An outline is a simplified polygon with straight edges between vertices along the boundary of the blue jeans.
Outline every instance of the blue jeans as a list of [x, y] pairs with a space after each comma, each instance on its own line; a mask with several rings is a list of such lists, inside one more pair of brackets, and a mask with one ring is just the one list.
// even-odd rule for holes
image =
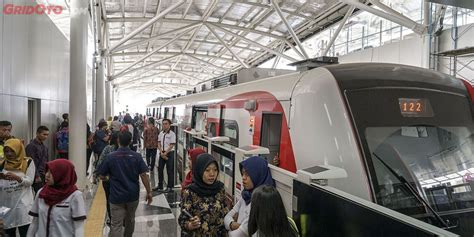
[[159, 179], [158, 188], [161, 189], [163, 188], [163, 183], [164, 175], [163, 173], [164, 169], [165, 164], [166, 166], [168, 179], [167, 183], [167, 187], [169, 188], [173, 188], [174, 186], [174, 151], [173, 151], [168, 154], [168, 160], [163, 159], [160, 155], [159, 162], [158, 173]]

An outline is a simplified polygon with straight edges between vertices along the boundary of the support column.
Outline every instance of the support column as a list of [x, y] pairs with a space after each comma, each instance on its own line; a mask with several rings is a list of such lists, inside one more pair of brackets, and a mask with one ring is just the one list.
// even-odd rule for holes
[[88, 8], [88, 2], [83, 0], [71, 0], [70, 29], [70, 87], [69, 110], [70, 117], [69, 126], [70, 135], [69, 136], [69, 158], [75, 166], [76, 173], [78, 178], [77, 183], [78, 188], [84, 190], [86, 183], [86, 132], [87, 114], [86, 69], [88, 34], [88, 15], [84, 13], [80, 10]]
[[105, 98], [105, 115], [108, 119], [109, 116], [113, 116], [112, 111], [112, 99], [111, 86], [111, 82], [109, 81], [107, 81], [105, 85], [105, 89], [106, 93]]
[[430, 4], [428, 0], [424, 0], [423, 5], [423, 14], [424, 12], [423, 21], [423, 26], [428, 27], [426, 32], [423, 36], [423, 40], [422, 61], [422, 67], [425, 68], [430, 69], [430, 65], [431, 47], [432, 41], [431, 37], [432, 31], [430, 24], [431, 24], [431, 11]]
[[112, 84], [111, 85], [111, 111], [112, 115], [114, 115], [119, 114], [115, 112], [115, 90]]
[[95, 122], [96, 126], [99, 122], [101, 118], [106, 120], [105, 115], [105, 82], [104, 67], [104, 63], [102, 59], [99, 63], [98, 61], [98, 67], [96, 71], [97, 75], [96, 76], [96, 101]]

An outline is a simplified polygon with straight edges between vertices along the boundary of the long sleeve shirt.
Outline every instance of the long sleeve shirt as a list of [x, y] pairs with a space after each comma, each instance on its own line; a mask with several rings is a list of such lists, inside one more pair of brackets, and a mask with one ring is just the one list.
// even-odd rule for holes
[[30, 143], [26, 146], [26, 154], [27, 156], [32, 158], [34, 162], [36, 169], [35, 176], [36, 178], [40, 177], [43, 178], [45, 174], [45, 166], [48, 160], [49, 155], [48, 153], [48, 149], [43, 143], [39, 141], [35, 138], [36, 139], [32, 139]]
[[225, 205], [225, 190], [223, 189], [214, 196], [206, 197], [201, 197], [189, 189], [185, 189], [182, 198], [181, 209], [187, 211], [193, 216], [197, 216], [200, 218], [201, 226], [197, 229], [190, 231], [186, 229], [186, 223], [191, 219], [182, 212], [181, 213], [178, 219], [179, 224], [183, 230], [192, 236], [200, 237], [215, 236], [224, 236], [225, 232], [225, 229], [223, 225], [223, 218], [228, 209]]
[[[224, 219], [224, 223], [225, 227], [228, 231], [229, 237], [247, 237], [248, 235], [248, 222], [250, 213], [250, 209], [251, 205], [245, 203], [244, 199], [241, 198], [234, 206], [231, 211], [227, 213]], [[233, 217], [237, 212], [238, 216], [238, 217], [236, 222], [240, 224], [240, 226], [238, 229], [231, 231], [230, 228], [230, 224], [233, 220], [234, 221]]]
[[12, 171], [4, 170], [1, 172], [5, 174], [12, 173], [20, 177], [23, 180], [20, 183], [15, 180], [0, 179], [0, 206], [4, 206], [12, 209], [3, 217], [4, 221], [4, 228], [8, 229], [29, 224], [31, 223], [31, 218], [28, 214], [29, 209], [33, 206], [33, 194], [31, 186], [33, 183], [35, 171], [35, 167], [34, 162], [30, 161], [27, 169], [26, 174], [20, 171]]

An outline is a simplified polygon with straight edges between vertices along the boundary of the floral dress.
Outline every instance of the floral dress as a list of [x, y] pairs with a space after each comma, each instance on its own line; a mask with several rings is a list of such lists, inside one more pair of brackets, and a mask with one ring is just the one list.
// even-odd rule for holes
[[185, 189], [182, 195], [181, 209], [189, 212], [193, 216], [198, 216], [200, 219], [201, 227], [192, 231], [189, 231], [185, 228], [186, 224], [190, 218], [182, 212], [181, 213], [178, 220], [182, 230], [192, 236], [199, 237], [210, 236], [215, 237], [222, 236], [226, 236], [226, 230], [224, 226], [224, 218], [227, 212], [229, 211], [225, 204], [225, 191], [223, 187], [221, 191], [214, 196], [206, 197], [200, 197], [194, 192], [188, 189]]

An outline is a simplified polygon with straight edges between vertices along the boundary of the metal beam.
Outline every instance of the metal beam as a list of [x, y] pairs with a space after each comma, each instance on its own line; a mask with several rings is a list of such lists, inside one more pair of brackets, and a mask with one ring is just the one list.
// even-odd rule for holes
[[278, 4], [275, 0], [271, 0], [273, 7], [276, 11], [285, 25], [293, 39], [298, 46], [300, 50], [303, 54], [304, 55], [304, 59], [308, 59], [309, 57], [301, 43], [298, 37], [294, 31], [292, 27], [287, 20], [283, 14]]
[[189, 58], [198, 62], [204, 63], [205, 64], [209, 66], [217, 69], [224, 72], [228, 72], [231, 70], [229, 69], [220, 67], [204, 60], [198, 58], [192, 55], [184, 53], [186, 54], [183, 55], [185, 55]]
[[182, 31], [187, 31], [194, 28], [202, 23], [198, 22], [197, 22], [192, 24], [168, 31], [158, 35], [151, 37], [138, 41], [124, 45], [118, 47], [114, 50], [113, 51], [109, 51], [109, 53], [112, 53], [122, 51], [126, 49], [150, 42], [151, 41], [157, 40], [169, 35]]
[[[246, 46], [239, 46], [235, 45], [231, 47], [233, 47], [238, 49], [245, 50], [253, 52], [261, 52], [261, 50], [259, 49], [250, 48], [250, 45]], [[194, 40], [195, 43], [204, 44], [216, 45], [220, 45], [222, 44], [218, 41], [210, 41], [206, 39], [207, 40]], [[172, 39], [170, 38], [161, 38], [161, 37], [157, 40], [168, 41]], [[177, 39], [176, 42], [188, 42], [188, 40], [184, 39]], [[169, 32], [171, 35], [171, 33], [175, 33], [178, 31], [173, 30], [173, 32]], [[142, 44], [137, 42], [137, 45], [133, 45], [136, 46]], [[119, 51], [123, 51], [121, 50], [116, 50]], [[148, 38], [144, 39], [147, 40]]]
[[326, 56], [329, 51], [331, 47], [334, 43], [338, 36], [340, 32], [355, 9], [354, 5], [353, 7], [352, 5], [348, 10], [344, 17], [339, 23], [339, 25], [336, 31], [328, 43], [321, 56]]
[[[272, 66], [272, 69], [275, 69], [279, 62], [281, 58], [280, 56], [276, 56], [276, 57]], [[279, 52], [282, 53], [283, 53], [285, 46], [285, 44], [281, 44], [280, 47]]]
[[[293, 12], [288, 10], [282, 9], [282, 11], [288, 14], [302, 18], [309, 21], [309, 20], [313, 20], [311, 18], [302, 14], [298, 13], [298, 11]], [[269, 9], [269, 6], [260, 3], [248, 1], [241, 1], [237, 2], [239, 3], [256, 6], [266, 9]]]
[[[158, 0], [158, 3], [155, 11], [155, 15], [156, 17], [159, 13], [161, 8], [162, 1], [160, 0]], [[156, 29], [156, 24], [155, 22], [152, 26], [149, 37], [150, 38], [152, 37]], [[150, 47], [151, 43], [147, 41], [146, 52], [149, 52]], [[160, 24], [159, 29], [161, 28], [162, 24], [163, 23], [158, 23]], [[143, 63], [144, 64], [146, 63], [146, 59]], [[145, 15], [144, 17], [146, 17]]]
[[382, 3], [378, 0], [370, 0], [370, 2], [379, 8], [388, 13], [398, 17], [401, 18], [405, 19], [405, 21], [409, 22], [414, 25], [418, 24], [417, 22], [412, 20], [399, 12], [388, 6]]
[[[246, 27], [235, 25], [220, 23], [211, 23], [220, 27], [233, 29], [245, 32], [248, 32], [262, 35], [266, 36], [280, 40], [286, 40], [286, 39], [283, 35], [285, 34], [280, 32], [281, 36], [264, 31], [257, 30], [253, 29], [250, 29]], [[163, 19], [158, 19], [157, 22], [170, 23], [189, 24], [198, 23], [204, 23], [200, 20], [180, 19], [173, 19], [161, 18]], [[119, 20], [123, 18], [108, 18], [107, 24], [108, 23], [113, 22], [125, 22], [123, 20]], [[140, 22], [150, 19], [148, 18], [131, 18], [136, 20], [130, 20], [131, 23], [132, 22]], [[124, 18], [127, 19], [131, 19], [129, 18]], [[126, 22], [130, 22], [129, 21], [125, 21]]]
[[[121, 82], [117, 84], [121, 86], [126, 85], [136, 85], [138, 83], [144, 83], [142, 82], [137, 82], [143, 80], [152, 78], [155, 79], [155, 78], [168, 72], [170, 71], [162, 71], [164, 72], [157, 73], [150, 75], [142, 77], [136, 78], [122, 82]], [[186, 85], [184, 84], [180, 83], [182, 84], [180, 85]]]
[[206, 23], [206, 25], [217, 28], [218, 29], [239, 39], [253, 45], [257, 47], [259, 47], [267, 51], [276, 55], [280, 55], [282, 57], [294, 62], [299, 61], [296, 59], [291, 57], [284, 54], [278, 52], [272, 49], [258, 43], [246, 38], [232, 32], [216, 25], [212, 23]]
[[[182, 68], [180, 69], [176, 69], [173, 71], [177, 71], [186, 73], [197, 74], [202, 75], [206, 77], [214, 77], [217, 75], [221, 75], [219, 74], [215, 74], [207, 73], [202, 70], [202, 68], [199, 68], [203, 71], [190, 70], [186, 70]], [[162, 69], [158, 68], [148, 70], [147, 72], [162, 72], [170, 70], [168, 69], [170, 68]], [[127, 76], [129, 77], [123, 77], [119, 79], [127, 80], [133, 77], [134, 76]]]
[[145, 23], [133, 31], [128, 35], [126, 36], [120, 41], [109, 49], [109, 51], [113, 52], [117, 47], [122, 45], [129, 40], [147, 28], [151, 25], [156, 22], [170, 12], [174, 10], [183, 4], [187, 0], [182, 0], [177, 2], [153, 18], [149, 20]]
[[189, 32], [187, 31], [183, 31], [183, 32], [174, 37], [174, 38], [166, 43], [155, 49], [153, 51], [142, 57], [133, 63], [129, 65], [129, 66], [118, 73], [113, 76], [115, 77], [119, 76], [129, 69], [148, 58], [163, 48], [167, 47], [169, 44], [174, 43], [176, 39], [180, 38]]
[[413, 24], [412, 20], [406, 17], [402, 17], [385, 12], [366, 5], [362, 3], [357, 0], [339, 0], [342, 2], [360, 9], [361, 10], [366, 11], [373, 14], [393, 22], [405, 27], [406, 27], [412, 30], [416, 33], [420, 35], [422, 35], [427, 31], [427, 27], [417, 23]]
[[165, 73], [166, 71], [165, 69], [164, 71], [156, 73], [149, 75], [136, 78], [128, 78], [130, 79], [120, 81], [116, 83], [117, 85], [128, 84], [138, 81], [146, 79], [153, 78], [157, 76]]
[[183, 76], [189, 80], [196, 82], [197, 81], [199, 82], [204, 80], [206, 79], [200, 79], [187, 74], [179, 71], [168, 71], [168, 73], [172, 72], [176, 74], [181, 75]]
[[154, 66], [169, 62], [171, 60], [178, 56], [179, 55], [175, 55], [161, 60], [154, 63], [148, 64], [144, 66], [139, 67], [123, 73], [120, 75], [115, 75], [111, 77], [111, 80], [114, 80], [122, 76], [124, 76], [131, 73], [136, 72], [140, 70], [142, 70], [151, 66]]
[[240, 65], [244, 66], [246, 68], [250, 68], [249, 65], [244, 62], [244, 60], [243, 60], [228, 46], [226, 42], [224, 42], [222, 38], [210, 27], [206, 26], [210, 32], [214, 35], [225, 48], [242, 64]]
[[[231, 58], [214, 56], [205, 54], [195, 53], [189, 54], [191, 53], [186, 53], [184, 54], [199, 56], [197, 57], [209, 58], [213, 59], [226, 61], [230, 62], [239, 63], [238, 61]], [[134, 56], [140, 56], [146, 54], [146, 52], [125, 52], [123, 53], [115, 53], [110, 55], [110, 56], [115, 57]], [[154, 54], [157, 55], [179, 55], [182, 53], [180, 52], [158, 52]]]

